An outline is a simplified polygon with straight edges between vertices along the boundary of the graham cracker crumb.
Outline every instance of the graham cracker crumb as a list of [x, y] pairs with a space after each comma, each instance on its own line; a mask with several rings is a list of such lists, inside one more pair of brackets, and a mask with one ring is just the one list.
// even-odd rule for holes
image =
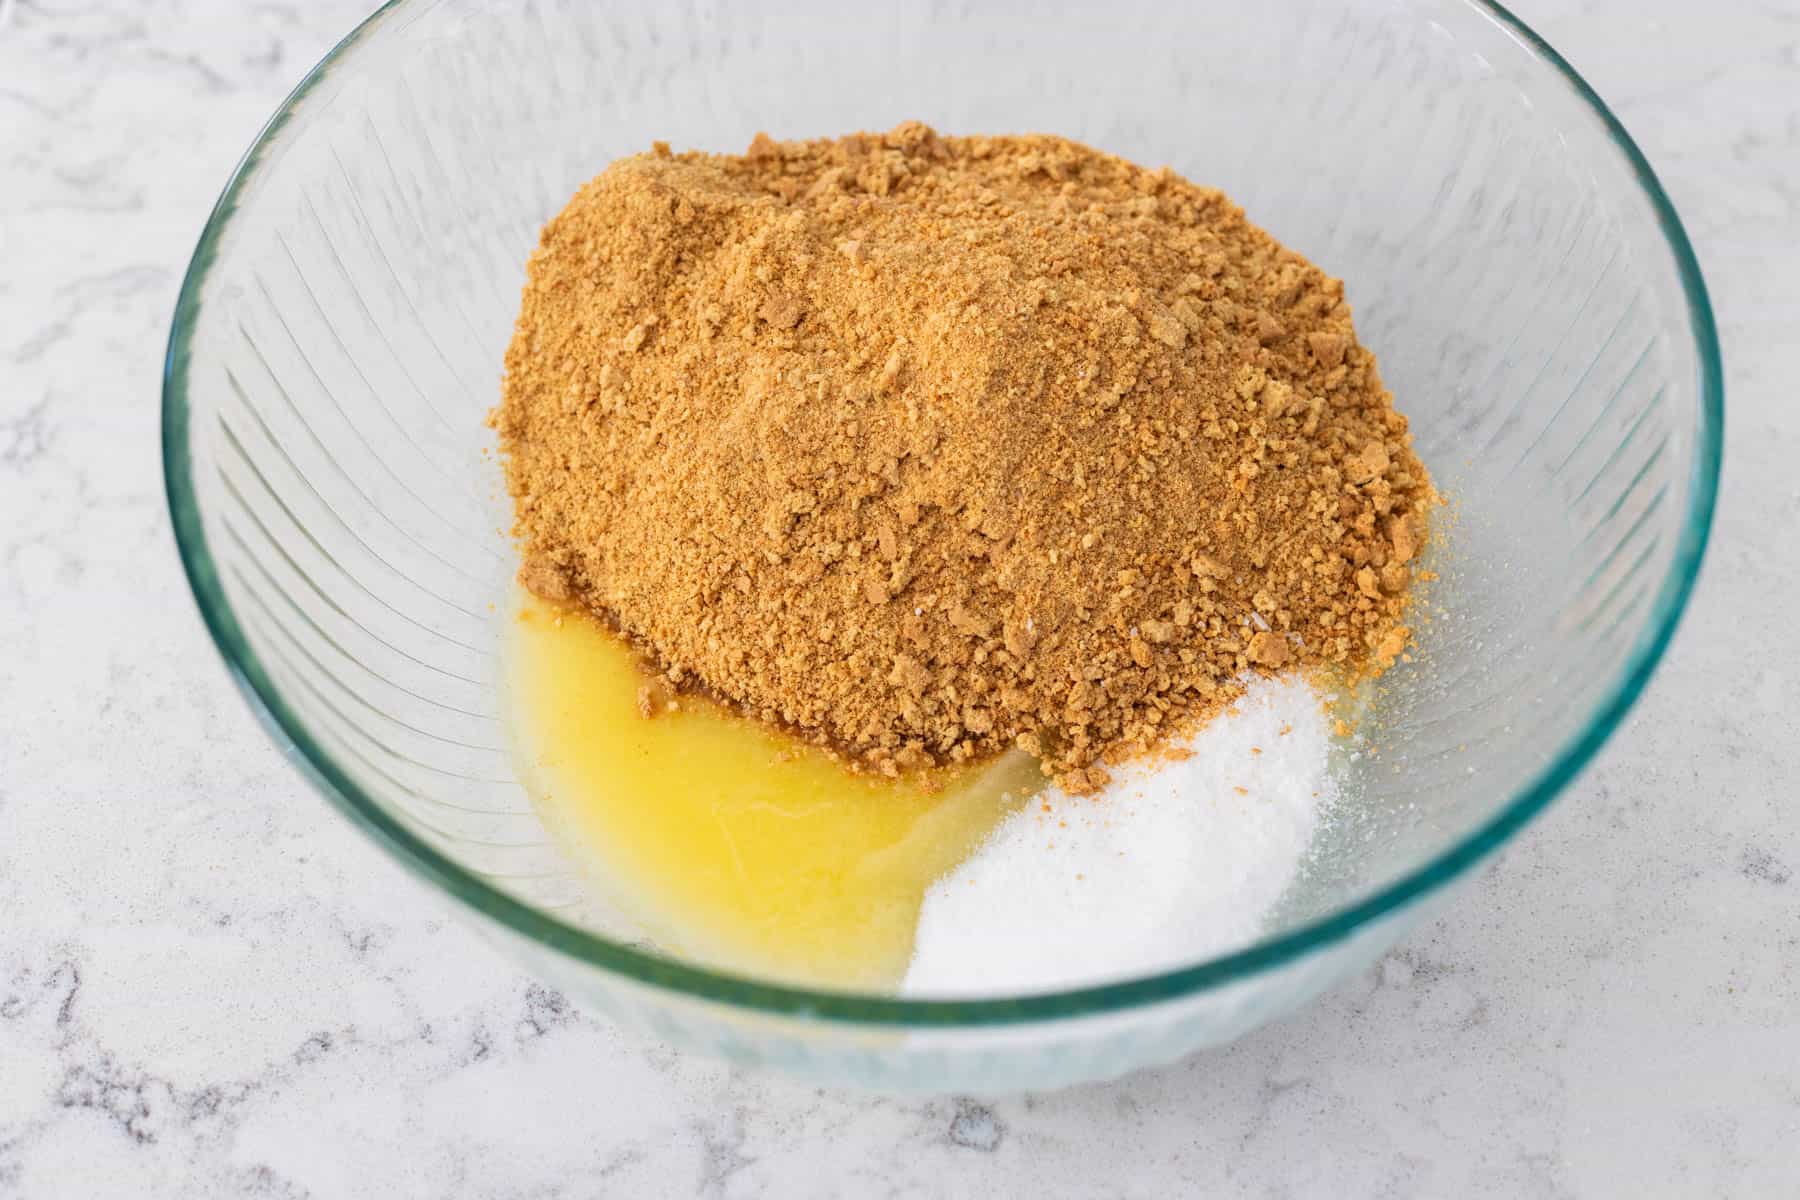
[[605, 615], [671, 678], [840, 749], [855, 763], [888, 773], [1024, 747], [1075, 793], [1102, 787], [1108, 768], [1241, 696], [1246, 672], [1320, 666], [1376, 672], [1405, 650], [1410, 571], [1434, 494], [1369, 352], [1357, 342], [1341, 284], [1258, 229], [1222, 194], [1052, 136], [952, 138], [910, 122], [887, 133], [788, 143], [759, 134], [744, 156], [674, 153], [665, 147], [612, 164], [547, 225], [532, 258], [494, 422], [503, 448], [528, 589]]
[[1250, 640], [1248, 650], [1249, 658], [1258, 665], [1273, 669], [1278, 669], [1287, 663], [1289, 655], [1287, 642], [1274, 632], [1257, 632]]

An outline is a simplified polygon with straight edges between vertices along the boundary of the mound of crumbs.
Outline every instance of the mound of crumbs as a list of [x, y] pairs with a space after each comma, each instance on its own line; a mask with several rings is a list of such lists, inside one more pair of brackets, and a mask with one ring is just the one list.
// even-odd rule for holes
[[759, 135], [742, 156], [654, 151], [613, 163], [548, 224], [532, 257], [494, 424], [500, 437], [529, 590], [596, 613], [643, 649], [671, 694], [697, 689], [887, 774], [1026, 748], [1070, 795], [1097, 790], [1115, 767], [1236, 701], [1255, 674], [1310, 667], [1378, 673], [1406, 648], [1410, 571], [1434, 492], [1369, 351], [1358, 342], [1340, 282], [1275, 241], [1221, 193], [1054, 136], [947, 137], [914, 122], [885, 133], [781, 143]]

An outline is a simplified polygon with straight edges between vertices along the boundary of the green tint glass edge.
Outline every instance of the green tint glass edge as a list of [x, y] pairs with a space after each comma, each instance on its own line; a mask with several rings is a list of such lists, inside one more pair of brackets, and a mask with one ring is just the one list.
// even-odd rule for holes
[[1723, 377], [1716, 327], [1699, 265], [1677, 214], [1646, 159], [1611, 110], [1558, 52], [1508, 10], [1490, 0], [1468, 0], [1555, 71], [1599, 119], [1651, 203], [1680, 279], [1698, 355], [1700, 403], [1688, 507], [1679, 541], [1651, 613], [1621, 677], [1581, 730], [1559, 748], [1550, 764], [1489, 821], [1435, 859], [1354, 905], [1265, 942], [1198, 965], [1126, 982], [1011, 999], [936, 1001], [792, 988], [693, 966], [628, 948], [546, 915], [470, 874], [388, 815], [339, 768], [289, 708], [245, 637], [220, 584], [206, 541], [193, 482], [187, 392], [199, 295], [227, 224], [271, 142], [332, 68], [408, 0], [389, 0], [334, 47], [289, 94], [243, 155], [204, 226], [179, 293], [164, 366], [162, 425], [166, 497], [183, 566], [214, 644], [272, 736], [328, 799], [409, 869], [519, 935], [640, 984], [765, 1013], [868, 1025], [930, 1027], [992, 1026], [1120, 1012], [1244, 980], [1341, 940], [1461, 876], [1540, 812], [1596, 753], [1640, 694], [1673, 634], [1695, 583], [1710, 532], [1722, 461]]

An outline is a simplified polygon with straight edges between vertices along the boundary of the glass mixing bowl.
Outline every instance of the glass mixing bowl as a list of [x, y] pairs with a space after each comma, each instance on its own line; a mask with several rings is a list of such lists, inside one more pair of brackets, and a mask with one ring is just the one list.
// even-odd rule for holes
[[[165, 375], [164, 449], [169, 501], [183, 559], [211, 633], [269, 732], [334, 805], [543, 978], [622, 1023], [741, 1062], [886, 1088], [997, 1090], [1107, 1077], [1229, 1039], [1300, 1004], [1370, 961], [1553, 797], [1595, 752], [1645, 683], [1691, 591], [1718, 483], [1722, 413], [1719, 349], [1699, 270], [1670, 202], [1617, 120], [1564, 60], [1501, 7], [1472, 0], [1269, 0], [1219, 11], [1151, 2], [968, 5], [698, 4], [402, 0], [378, 11], [309, 73], [252, 145], [206, 225], [178, 300]], [[944, 1002], [800, 989], [665, 956], [589, 898], [513, 775], [497, 701], [497, 651], [512, 569], [508, 505], [486, 429], [527, 259], [541, 224], [607, 162], [653, 141], [735, 152], [759, 130], [795, 137], [884, 128], [915, 117], [949, 132], [1053, 131], [1226, 190], [1277, 237], [1346, 280], [1358, 322], [1450, 503], [1432, 613], [1414, 660], [1389, 675], [1376, 753], [1348, 764], [1350, 795], [1260, 941], [1162, 974], [1059, 993]]]

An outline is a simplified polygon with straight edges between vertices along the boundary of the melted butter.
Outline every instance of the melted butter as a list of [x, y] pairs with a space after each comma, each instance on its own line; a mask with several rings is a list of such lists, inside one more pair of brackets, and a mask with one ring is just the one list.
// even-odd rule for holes
[[548, 825], [590, 877], [662, 947], [682, 955], [806, 984], [881, 989], [896, 987], [907, 969], [922, 900], [930, 885], [972, 853], [1000, 821], [1044, 782], [1033, 760], [1016, 753], [976, 766], [893, 780], [851, 772], [824, 751], [703, 699], [683, 696], [678, 710], [644, 718], [636, 701], [643, 678], [630, 647], [590, 618], [527, 599], [521, 603], [511, 647], [509, 706], [524, 778]]

